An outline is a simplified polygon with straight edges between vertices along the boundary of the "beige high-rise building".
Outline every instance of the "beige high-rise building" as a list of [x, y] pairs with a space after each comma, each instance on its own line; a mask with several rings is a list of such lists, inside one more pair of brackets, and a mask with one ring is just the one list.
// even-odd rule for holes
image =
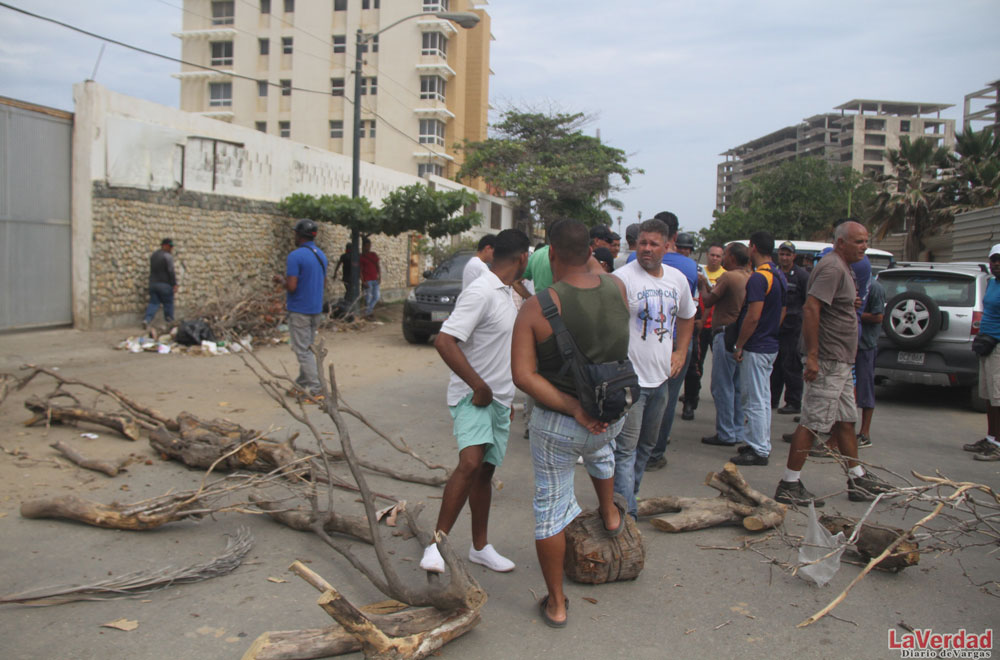
[[[176, 75], [181, 85], [180, 108], [347, 155], [351, 154], [356, 30], [370, 35], [414, 14], [365, 44], [361, 97], [361, 159], [403, 172], [453, 177], [461, 163], [461, 154], [453, 148], [457, 142], [486, 139], [491, 35], [489, 15], [474, 0], [184, 0], [183, 31], [175, 34], [182, 42], [182, 60], [217, 70], [208, 70], [185, 64]], [[431, 14], [443, 11], [473, 11], [481, 17], [478, 25], [467, 30]]]
[[865, 174], [879, 174], [888, 171], [887, 149], [898, 149], [902, 137], [931, 139], [938, 146], [953, 147], [955, 143], [955, 120], [941, 118], [940, 112], [953, 106], [949, 104], [902, 102], [856, 99], [835, 107], [840, 112], [819, 114], [728, 150], [722, 154], [726, 159], [717, 166], [717, 211], [725, 211], [731, 204], [736, 185], [761, 171], [785, 161], [808, 156], [820, 157], [831, 162], [845, 165]]

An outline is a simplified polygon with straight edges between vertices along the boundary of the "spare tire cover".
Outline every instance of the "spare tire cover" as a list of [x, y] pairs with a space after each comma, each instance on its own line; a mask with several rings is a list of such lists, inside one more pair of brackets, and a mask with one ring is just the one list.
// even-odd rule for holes
[[882, 324], [885, 335], [895, 344], [901, 348], [918, 348], [930, 342], [941, 328], [942, 315], [938, 306], [929, 296], [921, 292], [905, 291], [893, 297], [886, 305]]

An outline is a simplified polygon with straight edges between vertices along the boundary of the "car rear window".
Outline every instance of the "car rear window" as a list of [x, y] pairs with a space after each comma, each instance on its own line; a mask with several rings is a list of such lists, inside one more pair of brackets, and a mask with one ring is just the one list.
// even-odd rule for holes
[[461, 280], [464, 268], [467, 263], [475, 253], [460, 253], [448, 259], [439, 265], [432, 275], [431, 279], [454, 279]]
[[877, 280], [884, 286], [887, 301], [902, 292], [913, 291], [925, 293], [940, 306], [949, 307], [973, 307], [975, 303], [975, 278], [957, 274], [941, 273], [907, 272], [887, 270], [879, 273]]

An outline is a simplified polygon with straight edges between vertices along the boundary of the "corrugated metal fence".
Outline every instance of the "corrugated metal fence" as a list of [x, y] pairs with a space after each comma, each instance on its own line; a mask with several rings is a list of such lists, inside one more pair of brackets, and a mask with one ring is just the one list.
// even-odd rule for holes
[[72, 114], [0, 98], [0, 330], [51, 325], [72, 323], [70, 225], [70, 189]]
[[953, 251], [952, 260], [957, 261], [967, 261], [986, 262], [990, 246], [1000, 242], [1000, 206], [989, 207], [955, 215], [953, 227]]

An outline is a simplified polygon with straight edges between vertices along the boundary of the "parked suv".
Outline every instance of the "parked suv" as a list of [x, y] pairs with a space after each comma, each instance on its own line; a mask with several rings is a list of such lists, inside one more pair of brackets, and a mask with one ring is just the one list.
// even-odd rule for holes
[[875, 365], [876, 381], [892, 380], [898, 382], [970, 388], [970, 405], [979, 412], [985, 411], [986, 402], [978, 396], [978, 359], [971, 349], [972, 340], [978, 332], [982, 313], [982, 303], [989, 275], [988, 265], [976, 263], [932, 263], [902, 262], [879, 273], [877, 279], [885, 289], [887, 301]]
[[442, 324], [454, 309], [457, 298], [462, 288], [462, 274], [465, 266], [471, 257], [475, 255], [475, 251], [462, 251], [454, 254], [439, 265], [436, 269], [424, 272], [425, 281], [421, 283], [410, 292], [404, 304], [402, 327], [404, 337], [407, 342], [414, 344], [426, 343], [431, 335], [439, 332]]

